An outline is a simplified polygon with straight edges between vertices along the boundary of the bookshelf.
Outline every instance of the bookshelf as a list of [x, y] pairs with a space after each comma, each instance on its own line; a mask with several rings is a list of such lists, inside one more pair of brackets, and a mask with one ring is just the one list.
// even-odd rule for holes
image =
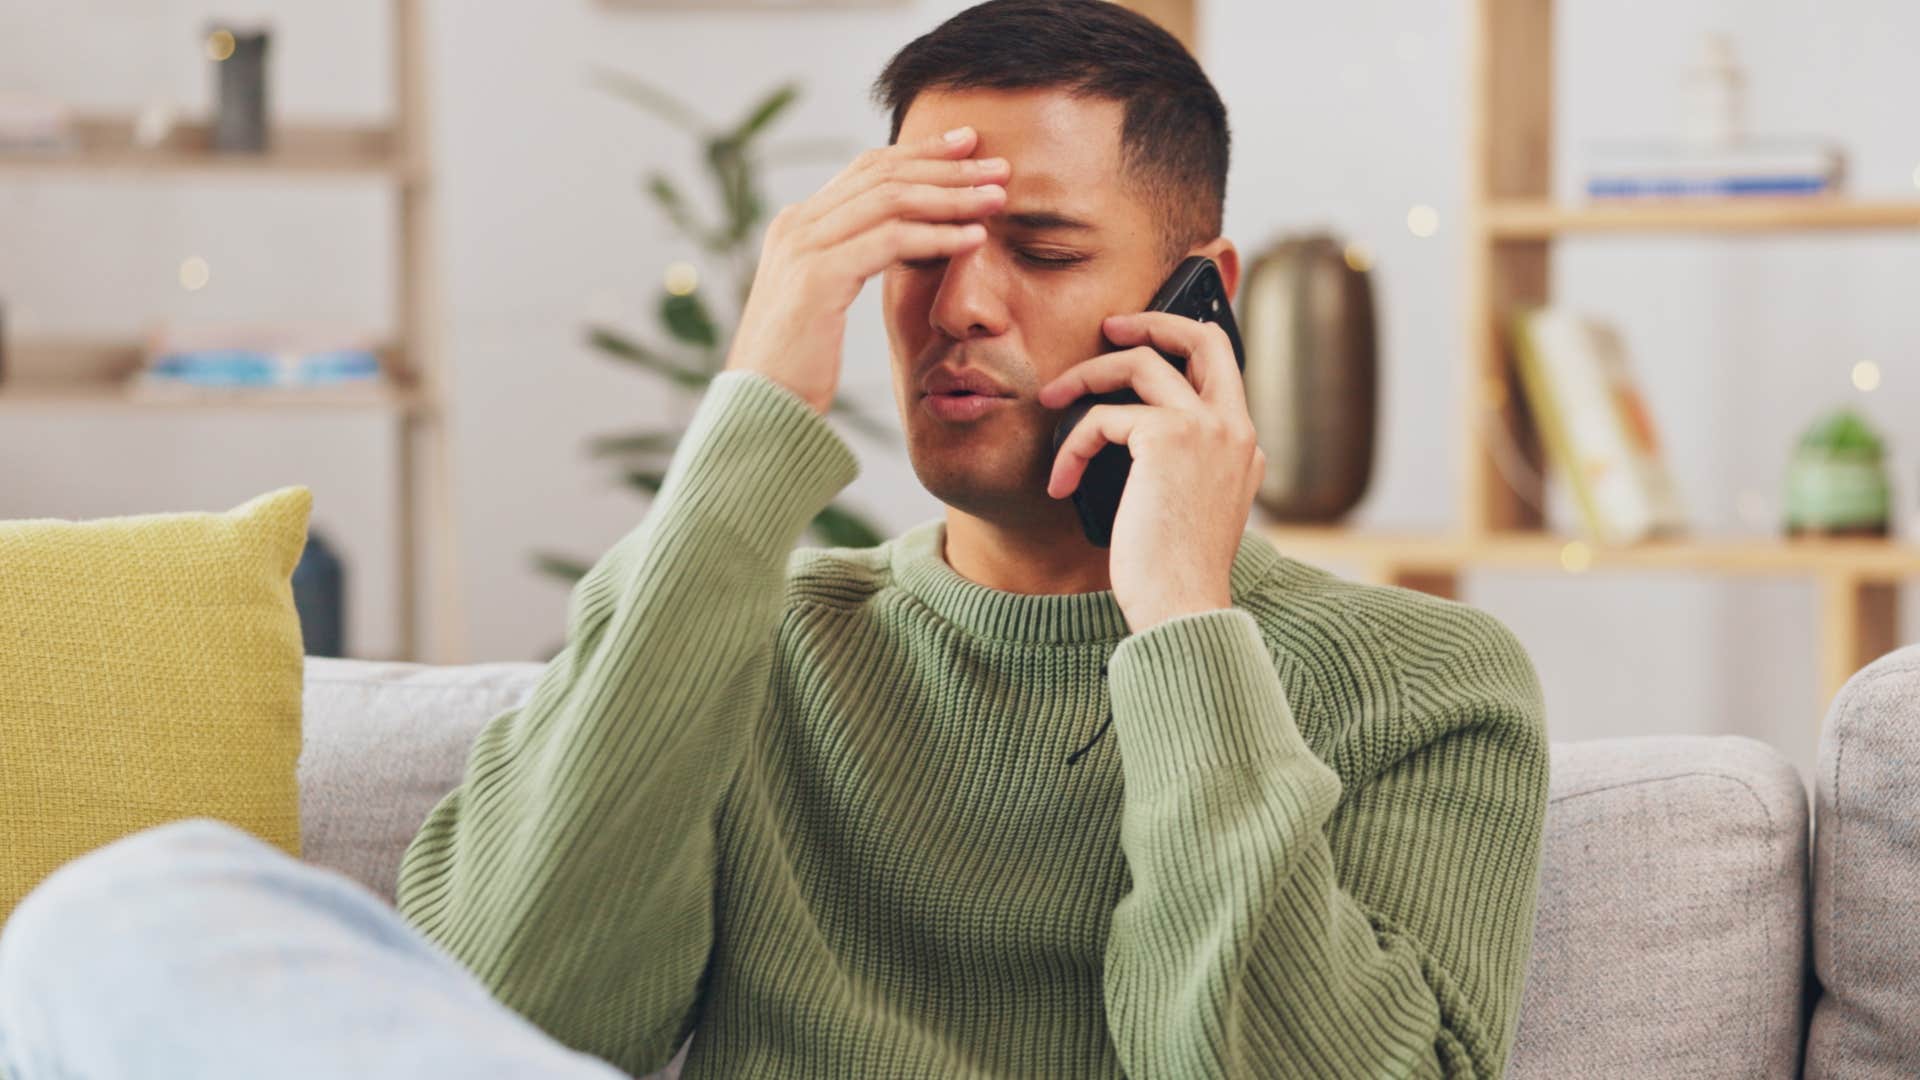
[[194, 421], [225, 411], [374, 411], [392, 419], [395, 433], [395, 496], [398, 642], [391, 659], [456, 663], [464, 660], [447, 442], [448, 417], [439, 333], [439, 282], [432, 252], [435, 194], [427, 149], [424, 0], [381, 0], [390, 6], [394, 98], [392, 123], [375, 125], [275, 121], [268, 152], [229, 155], [213, 150], [205, 122], [179, 122], [157, 144], [139, 145], [131, 115], [97, 114], [75, 117], [72, 145], [62, 151], [0, 154], [0, 182], [28, 182], [77, 175], [130, 183], [328, 181], [382, 184], [393, 191], [395, 280], [393, 340], [380, 350], [389, 385], [331, 390], [196, 390], [162, 394], [136, 391], [127, 380], [142, 364], [139, 342], [111, 340], [69, 341], [9, 340], [6, 374], [0, 385], [0, 416], [79, 410], [139, 412]]
[[[1466, 343], [1456, 426], [1462, 472], [1454, 527], [1430, 532], [1268, 525], [1263, 529], [1281, 550], [1307, 560], [1356, 564], [1369, 579], [1457, 598], [1461, 573], [1475, 569], [1602, 575], [1612, 570], [1665, 572], [1722, 577], [1789, 576], [1812, 581], [1817, 599], [1817, 718], [1849, 676], [1899, 643], [1898, 585], [1920, 577], [1920, 546], [1893, 540], [1696, 535], [1611, 547], [1550, 531], [1533, 505], [1505, 481], [1491, 432], [1511, 432], [1515, 452], [1538, 474], [1546, 468], [1542, 446], [1527, 410], [1506, 331], [1508, 314], [1519, 306], [1550, 302], [1554, 243], [1563, 236], [1604, 233], [1758, 233], [1920, 228], [1920, 202], [1822, 197], [1556, 205], [1552, 197], [1554, 0], [1473, 0], [1471, 17], [1470, 182], [1466, 224]], [[1141, 1], [1129, 5], [1192, 33], [1200, 0]]]

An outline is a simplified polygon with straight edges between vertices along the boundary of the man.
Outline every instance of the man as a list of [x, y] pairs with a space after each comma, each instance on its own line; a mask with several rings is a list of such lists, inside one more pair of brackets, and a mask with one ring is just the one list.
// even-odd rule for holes
[[[1482, 612], [1414, 594], [1347, 583], [1289, 560], [1244, 527], [1263, 465], [1225, 335], [1174, 315], [1133, 315], [1188, 253], [1215, 258], [1231, 293], [1239, 258], [1219, 227], [1227, 161], [1226, 112], [1187, 51], [1144, 18], [1101, 1], [997, 0], [959, 14], [891, 60], [876, 89], [893, 114], [893, 139], [774, 220], [739, 333], [653, 511], [579, 586], [568, 649], [528, 708], [480, 737], [466, 785], [426, 822], [401, 874], [402, 908], [517, 1009], [570, 1044], [637, 1071], [660, 1066], [696, 1027], [687, 1065], [696, 1076], [1386, 1076], [1499, 1072], [1520, 998], [1546, 791], [1546, 744], [1536, 681], [1514, 639]], [[857, 469], [823, 418], [839, 382], [845, 311], [871, 275], [881, 275], [895, 390], [914, 470], [948, 514], [873, 550], [786, 553]], [[1104, 439], [1135, 456], [1109, 551], [1090, 546], [1066, 497]], [[1145, 404], [1095, 408], [1056, 460], [1049, 435], [1064, 404], [1122, 385]], [[1184, 378], [1143, 342], [1189, 358]]]
[[[488, 1037], [531, 1055], [563, 1046], [639, 1074], [665, 1065], [692, 1032], [687, 1077], [998, 1076], [1094, 1077], [1497, 1076], [1507, 1059], [1531, 937], [1548, 761], [1539, 683], [1512, 634], [1481, 611], [1408, 591], [1350, 583], [1286, 557], [1245, 526], [1262, 467], [1230, 347], [1217, 328], [1139, 309], [1185, 255], [1214, 258], [1231, 294], [1240, 262], [1220, 227], [1229, 145], [1224, 107], [1191, 56], [1148, 20], [1101, 0], [992, 0], [957, 15], [898, 54], [877, 82], [894, 137], [773, 220], [737, 336], [646, 519], [602, 558], [571, 595], [568, 640], [525, 705], [495, 718], [407, 853], [399, 884], [404, 916], [542, 1035], [518, 1027]], [[874, 549], [791, 550], [809, 520], [856, 476], [855, 457], [823, 418], [840, 379], [846, 308], [872, 275], [882, 276], [894, 385], [916, 474], [948, 512]], [[1134, 459], [1108, 550], [1087, 543], [1067, 495], [1104, 443], [1125, 443]], [[1122, 386], [1144, 402], [1094, 408], [1056, 457], [1050, 432], [1073, 398]], [[485, 1015], [471, 995], [427, 1009], [416, 987], [411, 1007], [432, 1017]], [[583, 1058], [545, 1066], [555, 1075], [604, 1075]], [[1185, 377], [1148, 345], [1188, 358]]]

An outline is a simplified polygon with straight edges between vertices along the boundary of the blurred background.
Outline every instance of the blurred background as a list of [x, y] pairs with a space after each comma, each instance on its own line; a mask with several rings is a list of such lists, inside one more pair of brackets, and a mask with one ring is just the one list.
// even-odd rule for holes
[[[1491, 610], [1517, 631], [1541, 670], [1555, 739], [1661, 732], [1738, 733], [1771, 742], [1808, 773], [1823, 712], [1839, 678], [1910, 635], [1920, 438], [1920, 242], [1918, 7], [1900, 0], [1617, 0], [1613, 3], [1179, 0], [1142, 5], [1190, 41], [1228, 105], [1234, 141], [1226, 230], [1249, 262], [1272, 253], [1260, 311], [1242, 309], [1250, 362], [1268, 380], [1262, 434], [1346, 488], [1314, 500], [1276, 488], [1254, 518], [1284, 550], [1342, 573], [1431, 589]], [[0, 3], [0, 516], [78, 518], [233, 506], [274, 486], [305, 484], [338, 579], [302, 563], [315, 598], [337, 579], [342, 652], [449, 662], [545, 658], [559, 644], [570, 574], [631, 528], [727, 330], [764, 215], [808, 195], [888, 129], [866, 88], [893, 51], [967, 4], [942, 0], [788, 3], [90, 0]], [[842, 424], [863, 468], [815, 539], [895, 532], [941, 511], [917, 484], [897, 437], [876, 284], [851, 311]], [[1347, 425], [1331, 436], [1286, 421], [1308, 406]], [[1535, 306], [1553, 316], [1520, 330], [1512, 318]]]

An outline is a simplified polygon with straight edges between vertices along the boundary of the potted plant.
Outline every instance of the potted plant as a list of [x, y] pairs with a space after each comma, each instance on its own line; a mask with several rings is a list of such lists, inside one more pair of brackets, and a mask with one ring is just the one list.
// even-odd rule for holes
[[[718, 221], [707, 220], [692, 205], [675, 179], [657, 170], [643, 179], [644, 189], [681, 236], [728, 270], [732, 286], [727, 325], [717, 318], [695, 267], [680, 261], [666, 268], [656, 306], [658, 326], [668, 345], [654, 345], [602, 323], [588, 326], [586, 340], [604, 355], [660, 379], [674, 393], [691, 403], [723, 368], [733, 327], [751, 289], [767, 212], [760, 185], [761, 172], [769, 165], [829, 155], [844, 158], [849, 152], [837, 143], [817, 140], [766, 145], [765, 134], [798, 97], [798, 86], [786, 83], [769, 92], [733, 126], [717, 130], [691, 108], [655, 86], [628, 75], [601, 73], [596, 80], [601, 86], [646, 109], [701, 142], [707, 179], [721, 213]], [[685, 430], [685, 418], [673, 427], [596, 435], [587, 444], [591, 456], [611, 460], [623, 483], [650, 496], [659, 491], [670, 458]], [[883, 539], [877, 528], [856, 510], [834, 503], [810, 522], [810, 534], [829, 546], [872, 546]], [[894, 430], [841, 396], [834, 401], [831, 412], [850, 426], [874, 437], [892, 438]], [[540, 551], [534, 558], [540, 570], [574, 582], [590, 568], [591, 562]]]
[[1889, 484], [1884, 468], [1884, 443], [1861, 416], [1849, 409], [1840, 409], [1812, 426], [1802, 437], [1790, 461], [1787, 474], [1786, 527], [1789, 536], [1808, 534], [1887, 536], [1889, 527]]

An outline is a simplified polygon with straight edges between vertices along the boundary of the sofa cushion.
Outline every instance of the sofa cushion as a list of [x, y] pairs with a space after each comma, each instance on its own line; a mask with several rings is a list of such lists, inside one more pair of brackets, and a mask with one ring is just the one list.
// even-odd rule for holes
[[[1793, 767], [1764, 744], [1741, 737], [1658, 736], [1555, 744], [1533, 954], [1508, 1075], [1521, 1078], [1575, 1075], [1794, 1076], [1800, 1057], [1806, 958], [1807, 796]], [[307, 658], [307, 747], [300, 763], [308, 861], [343, 871], [390, 900], [404, 848], [432, 808], [461, 779], [470, 742], [491, 718], [529, 696], [544, 666], [531, 662], [440, 667]], [[681, 1056], [660, 1077], [676, 1076]]]
[[1512, 1077], [1661, 1075], [1706, 1078], [1794, 1077], [1799, 1066], [1805, 984], [1807, 796], [1799, 775], [1783, 757], [1761, 742], [1738, 736], [1662, 736], [1554, 743], [1533, 953], [1509, 1069]]
[[392, 903], [403, 852], [434, 806], [461, 782], [472, 741], [493, 716], [526, 700], [545, 666], [527, 661], [445, 666], [309, 657], [305, 661], [304, 695], [305, 739], [299, 763], [301, 813], [305, 825], [304, 860], [345, 873]]
[[1920, 715], [1920, 646], [1909, 646], [1884, 656], [1854, 675], [1832, 702], [1821, 738], [1815, 777], [1816, 821], [1813, 866], [1813, 965], [1822, 992], [1811, 1019], [1806, 1058], [1808, 1079], [1920, 1077], [1920, 887]]
[[[305, 745], [299, 761], [305, 861], [345, 874], [393, 903], [403, 852], [435, 805], [462, 781], [470, 748], [481, 729], [503, 710], [519, 706], [529, 697], [546, 665], [529, 662], [503, 662], [445, 666], [306, 657], [304, 697]], [[639, 1080], [678, 1080], [695, 1036], [690, 1035], [668, 1066]]]
[[210, 817], [238, 826], [296, 856], [301, 853], [296, 761], [301, 749], [302, 639], [289, 579], [305, 545], [312, 495], [306, 487], [271, 490], [227, 511], [140, 514], [81, 521], [45, 518], [0, 522], [0, 775], [0, 920], [50, 872], [74, 858], [149, 827], [185, 818]]

